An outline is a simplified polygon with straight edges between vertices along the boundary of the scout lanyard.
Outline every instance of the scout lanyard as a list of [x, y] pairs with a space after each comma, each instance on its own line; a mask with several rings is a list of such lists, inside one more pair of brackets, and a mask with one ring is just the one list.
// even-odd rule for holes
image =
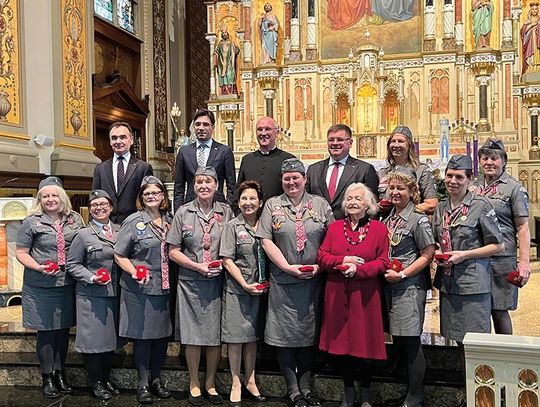
[[163, 290], [167, 290], [170, 288], [169, 277], [169, 265], [168, 244], [166, 243], [166, 239], [170, 226], [162, 217], [162, 226], [157, 225], [154, 222], [150, 222], [150, 227], [155, 236], [160, 240], [161, 244], [161, 253], [162, 287]]
[[501, 181], [502, 180], [498, 179], [491, 183], [492, 184], [487, 185], [482, 188], [481, 189], [478, 194], [482, 196], [485, 196], [489, 194], [491, 196], [495, 194], [497, 192], [498, 186], [501, 182]]
[[[402, 234], [400, 233], [396, 236], [396, 230], [402, 227], [405, 222], [403, 218], [399, 215], [395, 215], [390, 218], [388, 225], [388, 234], [391, 247], [392, 246], [398, 246], [401, 242], [402, 238]], [[396, 237], [396, 239], [393, 238]]]
[[467, 215], [469, 207], [462, 202], [458, 207], [453, 210], [444, 209], [444, 216], [443, 231], [441, 243], [442, 250], [443, 252], [452, 251], [451, 237], [450, 232], [450, 228], [454, 227], [459, 225], [458, 219], [464, 221], [467, 219]]

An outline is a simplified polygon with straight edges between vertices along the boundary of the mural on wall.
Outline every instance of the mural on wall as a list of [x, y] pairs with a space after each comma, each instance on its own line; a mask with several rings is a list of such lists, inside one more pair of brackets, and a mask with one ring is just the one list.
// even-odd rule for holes
[[20, 74], [20, 56], [18, 26], [18, 0], [5, 0], [0, 2], [0, 124], [17, 125], [21, 125]]
[[62, 12], [63, 20], [62, 24], [63, 56], [64, 104], [64, 134], [88, 139], [88, 120], [87, 116], [88, 92], [88, 85], [86, 35], [87, 26], [86, 15], [86, 2], [82, 0], [62, 0]]
[[[368, 41], [383, 48], [386, 54], [397, 54], [412, 53], [421, 51], [422, 29], [422, 0], [327, 0], [320, 2], [320, 32], [321, 54], [322, 59], [339, 58], [346, 57], [350, 49], [354, 50], [363, 43]], [[417, 35], [402, 36], [403, 32], [417, 33]], [[360, 34], [370, 32], [367, 39]]]

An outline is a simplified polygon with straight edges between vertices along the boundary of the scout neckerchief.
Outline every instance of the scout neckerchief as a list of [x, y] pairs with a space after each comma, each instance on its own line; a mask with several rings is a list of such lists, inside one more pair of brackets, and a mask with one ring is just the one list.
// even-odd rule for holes
[[305, 210], [308, 210], [311, 217], [313, 214], [313, 203], [311, 199], [306, 202], [307, 203], [297, 210], [294, 206], [292, 202], [288, 199], [291, 205], [292, 210], [295, 210], [295, 215], [293, 219], [290, 215], [288, 215], [294, 222], [295, 226], [295, 230], [297, 245], [297, 252], [301, 252], [304, 250], [307, 238], [303, 221], [303, 217]]
[[399, 215], [394, 215], [389, 219], [388, 224], [388, 235], [391, 246], [398, 246], [400, 243], [402, 238], [401, 234], [396, 235], [396, 230], [402, 227], [405, 222], [403, 218]]
[[497, 192], [498, 186], [501, 182], [500, 178], [490, 184], [485, 186], [480, 190], [479, 195], [484, 196], [488, 195], [488, 193], [491, 197], [493, 195]]
[[462, 202], [458, 207], [453, 210], [444, 209], [444, 215], [443, 232], [441, 242], [441, 247], [443, 252], [452, 251], [451, 237], [450, 232], [450, 228], [459, 225], [459, 220], [464, 221], [467, 219], [467, 215], [469, 207]]
[[58, 266], [66, 264], [66, 253], [65, 238], [63, 230], [63, 222], [61, 219], [59, 223], [53, 222], [53, 226], [56, 232], [57, 255], [57, 262]]
[[161, 218], [162, 222], [161, 226], [154, 223], [153, 221], [149, 223], [152, 231], [155, 235], [161, 242], [161, 259], [162, 281], [162, 289], [167, 291], [170, 287], [169, 278], [169, 265], [168, 244], [166, 243], [166, 239], [170, 226], [163, 218]]
[[212, 217], [210, 218], [208, 222], [204, 221], [199, 215], [198, 217], [201, 227], [203, 230], [203, 262], [212, 262], [211, 247], [211, 235], [210, 233], [213, 226], [216, 221], [222, 221], [222, 215], [214, 212]]
[[113, 240], [113, 233], [109, 225], [108, 224], [104, 224], [102, 227], [102, 231], [103, 230], [105, 235], [109, 240]]
[[262, 282], [266, 280], [266, 255], [261, 245], [260, 238], [256, 237], [253, 229], [246, 224], [246, 229], [249, 234], [255, 241], [254, 245], [257, 259], [258, 277], [258, 282]]

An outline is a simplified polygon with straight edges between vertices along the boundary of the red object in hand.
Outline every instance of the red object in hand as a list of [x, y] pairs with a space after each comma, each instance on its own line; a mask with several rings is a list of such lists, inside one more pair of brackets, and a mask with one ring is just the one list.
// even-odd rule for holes
[[399, 260], [395, 259], [393, 259], [390, 264], [390, 268], [393, 270], [397, 272], [400, 272], [404, 270], [403, 265]]
[[299, 271], [302, 272], [313, 272], [315, 268], [313, 266], [309, 265], [306, 265], [299, 267]]
[[344, 264], [340, 264], [336, 266], [335, 265], [335, 269], [339, 271], [345, 271], [349, 269], [349, 266]]
[[59, 268], [58, 264], [50, 260], [45, 262], [46, 268], [46, 272], [53, 273], [51, 272], [55, 272], [59, 270]]
[[384, 208], [388, 208], [388, 207], [392, 206], [392, 202], [390, 200], [386, 199], [381, 199], [378, 204], [382, 207]]
[[514, 285], [520, 288], [523, 286], [522, 282], [522, 278], [519, 274], [519, 272], [518, 270], [514, 270], [507, 275], [507, 280], [509, 283]]
[[442, 261], [448, 261], [451, 256], [450, 254], [446, 253], [438, 253], [434, 255], [435, 259], [435, 260]]
[[149, 271], [146, 266], [142, 265], [138, 265], [140, 266], [136, 266], [136, 271], [135, 276], [137, 280], [141, 280], [148, 277], [149, 275]]
[[214, 269], [219, 268], [222, 264], [222, 260], [213, 260], [215, 261], [211, 261], [208, 265], [209, 270], [210, 269]]
[[264, 290], [270, 286], [270, 283], [267, 281], [265, 281], [255, 286], [256, 289], [259, 290]]
[[103, 268], [101, 268], [97, 270], [96, 274], [101, 282], [106, 283], [110, 281], [111, 280], [111, 276], [109, 272], [105, 269]]

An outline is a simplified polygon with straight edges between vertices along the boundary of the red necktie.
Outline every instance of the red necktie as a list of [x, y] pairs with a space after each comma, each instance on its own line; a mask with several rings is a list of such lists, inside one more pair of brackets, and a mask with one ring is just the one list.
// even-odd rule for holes
[[330, 178], [328, 188], [330, 200], [333, 200], [336, 190], [339, 172], [339, 168], [340, 164], [341, 163], [337, 162], [333, 164], [334, 166]]
[[106, 237], [110, 240], [114, 239], [113, 238], [113, 234], [111, 229], [108, 225], [104, 225], [103, 228], [104, 233]]

